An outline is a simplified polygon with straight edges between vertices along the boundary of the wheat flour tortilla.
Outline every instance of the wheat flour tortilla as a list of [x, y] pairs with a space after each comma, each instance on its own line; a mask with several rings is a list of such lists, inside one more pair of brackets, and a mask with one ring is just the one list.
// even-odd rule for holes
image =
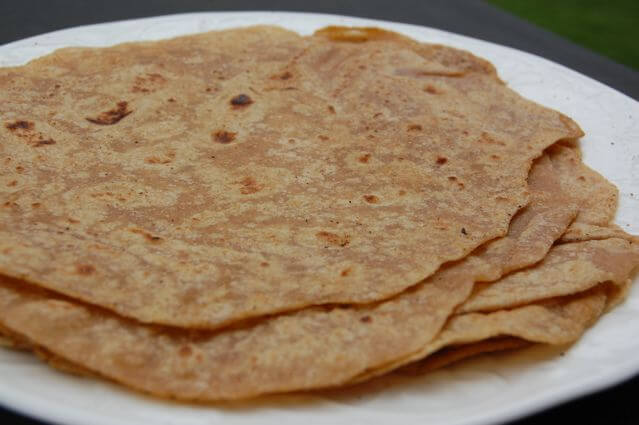
[[254, 27], [201, 34], [157, 42], [131, 43], [108, 48], [65, 48], [21, 67], [0, 69], [0, 138], [0, 272], [144, 322], [195, 328], [216, 328], [244, 319], [323, 303], [368, 303], [395, 295], [434, 273], [445, 262], [462, 258], [481, 244], [506, 234], [511, 217], [528, 202], [526, 181], [532, 160], [556, 140], [580, 137], [583, 133], [570, 118], [526, 100], [505, 86], [489, 63], [461, 50], [419, 43], [382, 30], [333, 28], [307, 38], [275, 27]]
[[631, 243], [626, 239], [610, 239], [568, 243], [553, 247], [545, 258], [535, 267], [514, 273], [501, 279], [497, 282], [476, 284], [472, 296], [456, 310], [460, 313], [502, 310], [533, 302], [542, 299], [582, 292], [602, 282], [610, 282], [621, 286], [639, 263], [639, 244]]
[[420, 285], [388, 301], [367, 306], [312, 308], [263, 320], [257, 323], [211, 333], [149, 326], [40, 290], [21, 281], [5, 278], [0, 288], [0, 324], [26, 337], [42, 349], [73, 363], [130, 386], [160, 396], [204, 400], [245, 398], [265, 393], [310, 389], [340, 385], [369, 369], [376, 369], [406, 354], [417, 351], [435, 337], [455, 307], [469, 297], [475, 278], [497, 278], [504, 272], [538, 262], [577, 214], [577, 208], [563, 191], [549, 159], [543, 156], [534, 164], [529, 180], [532, 203], [513, 218], [508, 236], [491, 242], [472, 255], [439, 271]]
[[[507, 310], [501, 310], [488, 313], [476, 313], [456, 314], [449, 320], [441, 333], [422, 351], [425, 356], [423, 360], [409, 365], [402, 369], [402, 373], [413, 374], [422, 373], [483, 352], [504, 349], [518, 348], [535, 343], [555, 345], [569, 344], [578, 340], [581, 336], [603, 313], [606, 307], [608, 286], [600, 285], [582, 293], [551, 299]], [[449, 349], [438, 355], [439, 351]]]

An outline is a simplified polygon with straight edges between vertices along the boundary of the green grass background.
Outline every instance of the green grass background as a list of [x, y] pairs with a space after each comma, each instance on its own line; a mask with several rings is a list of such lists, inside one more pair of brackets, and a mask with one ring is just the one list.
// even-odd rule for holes
[[593, 50], [614, 60], [639, 70], [639, 0], [487, 0], [492, 4], [575, 42]]

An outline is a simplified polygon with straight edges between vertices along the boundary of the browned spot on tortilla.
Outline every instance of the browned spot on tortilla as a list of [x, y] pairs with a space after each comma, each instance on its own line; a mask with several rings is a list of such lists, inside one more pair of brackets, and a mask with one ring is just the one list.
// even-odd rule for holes
[[423, 90], [428, 93], [432, 94], [436, 94], [440, 93], [434, 86], [429, 84], [430, 85], [426, 85]]
[[584, 176], [580, 176], [579, 175], [578, 180], [583, 181], [585, 181], [586, 180]]
[[365, 42], [371, 40], [396, 39], [397, 35], [388, 31], [373, 27], [367, 27], [351, 28], [336, 26], [327, 26], [315, 32], [315, 36], [323, 36], [328, 38], [333, 41], [359, 43]]
[[139, 234], [143, 236], [150, 242], [154, 243], [158, 243], [162, 241], [162, 238], [158, 236], [155, 236], [141, 229], [136, 229], [134, 228], [129, 230], [133, 233]]
[[172, 102], [176, 102], [177, 101], [173, 98], [169, 98], [168, 101], [169, 102], [174, 103]]
[[422, 130], [422, 126], [418, 124], [412, 124], [408, 126], [407, 130], [410, 131], [420, 131]]
[[364, 163], [368, 163], [371, 156], [372, 155], [368, 153], [363, 155], [358, 158], [359, 162]]
[[477, 140], [479, 143], [492, 144], [501, 146], [505, 146], [505, 143], [496, 139], [485, 132], [482, 132], [481, 137]]
[[335, 245], [343, 247], [347, 246], [350, 242], [350, 236], [348, 235], [341, 236], [337, 234], [330, 232], [325, 231], [321, 231], [316, 233], [316, 237], [321, 240], [332, 245]]
[[40, 147], [48, 145], [52, 145], [56, 143], [55, 140], [51, 139], [42, 139], [34, 142], [35, 147]]
[[258, 184], [253, 177], [248, 176], [248, 177], [243, 178], [240, 182], [241, 186], [243, 187], [239, 190], [243, 194], [252, 194], [258, 192], [262, 189], [261, 185]]
[[219, 130], [213, 133], [213, 138], [219, 143], [223, 144], [227, 144], [231, 142], [235, 139], [237, 133], [224, 130]]
[[34, 129], [35, 125], [33, 122], [22, 120], [16, 120], [16, 121], [8, 123], [5, 124], [5, 126], [8, 130], [12, 131], [21, 130], [25, 130], [29, 131]]
[[442, 165], [446, 163], [447, 162], [447, 158], [443, 157], [439, 156], [441, 157], [438, 157], [436, 161], [438, 165], [439, 164]]
[[329, 112], [333, 114], [335, 114], [336, 113], [335, 108], [331, 105], [329, 105], [328, 108]]
[[457, 183], [459, 188], [462, 189], [465, 187], [464, 183], [460, 182]]
[[288, 71], [286, 71], [281, 74], [277, 75], [274, 75], [270, 78], [272, 79], [287, 80], [293, 77], [292, 73]]
[[369, 316], [367, 315], [360, 318], [360, 321], [364, 323], [368, 323], [372, 322], [372, 318]]
[[324, 135], [320, 135], [317, 137], [321, 140], [325, 140], [324, 141], [329, 139], [329, 137]]
[[379, 202], [379, 198], [377, 196], [373, 195], [364, 195], [363, 197], [366, 202], [371, 203], [377, 203]]
[[42, 205], [40, 204], [42, 203], [36, 202], [31, 204], [32, 208], [38, 208]]
[[497, 155], [495, 154], [494, 153], [493, 155], [492, 153], [491, 158], [497, 160], [501, 158]]
[[351, 268], [347, 268], [343, 270], [342, 270], [340, 274], [343, 278], [344, 277], [348, 276], [351, 272]]
[[81, 275], [89, 275], [95, 272], [95, 268], [93, 265], [87, 264], [77, 264], [76, 269], [77, 273]]
[[406, 193], [406, 191], [404, 190], [399, 190], [398, 194], [401, 196], [405, 195]]
[[457, 179], [457, 177], [455, 176], [449, 176], [448, 179], [450, 181], [456, 181]]
[[86, 117], [86, 120], [92, 123], [100, 125], [111, 125], [115, 124], [128, 115], [132, 113], [132, 111], [128, 109], [128, 102], [124, 101], [121, 101], [116, 104], [116, 106], [110, 110], [101, 113], [96, 117]]
[[13, 180], [6, 185], [10, 187], [16, 186], [17, 182], [17, 180]]
[[18, 173], [22, 173], [25, 170], [24, 167], [20, 166], [16, 166], [16, 168], [15, 168]]
[[171, 159], [156, 157], [158, 156], [151, 156], [153, 157], [149, 157], [145, 158], [145, 162], [151, 164], [167, 164], [172, 162]]
[[260, 265], [262, 267], [268, 267], [269, 265], [269, 263], [267, 262], [261, 262]]
[[244, 94], [240, 94], [230, 99], [230, 104], [232, 105], [233, 109], [237, 109], [249, 106], [250, 104], [254, 103], [253, 101], [248, 95]]

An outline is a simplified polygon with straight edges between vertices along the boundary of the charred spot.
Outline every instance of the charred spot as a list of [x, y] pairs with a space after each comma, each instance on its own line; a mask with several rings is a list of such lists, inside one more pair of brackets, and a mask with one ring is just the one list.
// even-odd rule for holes
[[457, 177], [455, 176], [449, 176], [448, 179], [450, 181], [456, 181], [457, 179]]
[[398, 194], [400, 195], [398, 196], [403, 196], [407, 193], [406, 192], [405, 190], [399, 190]]
[[324, 135], [320, 135], [317, 137], [321, 140], [325, 141], [329, 139], [329, 137]]
[[204, 90], [207, 92], [211, 92], [212, 90], [212, 88], [210, 87], [208, 87]]
[[411, 124], [413, 125], [409, 125], [407, 129], [409, 131], [421, 131], [423, 129], [421, 125], [417, 124]]
[[50, 138], [48, 139], [42, 139], [35, 142], [35, 147], [41, 147], [43, 146], [56, 144], [56, 141]]
[[145, 237], [146, 240], [152, 243], [158, 243], [162, 242], [162, 238], [158, 236], [155, 236], [143, 230], [139, 229], [131, 229], [129, 230], [133, 233], [139, 234]]
[[468, 234], [465, 228], [463, 227], [462, 226], [461, 232], [463, 235], [467, 235]]
[[243, 194], [253, 194], [262, 190], [262, 186], [258, 184], [254, 178], [249, 176], [244, 178], [239, 182], [242, 186], [241, 190], [239, 191]]
[[442, 156], [438, 157], [436, 161], [438, 163], [436, 164], [442, 165], [446, 163], [447, 162], [447, 158], [445, 157], [440, 157]]
[[331, 114], [335, 114], [336, 113], [335, 109], [332, 105], [328, 105], [327, 110], [328, 108], [328, 110]]
[[168, 102], [173, 103], [177, 101], [173, 98], [169, 98], [168, 101]]
[[31, 204], [32, 208], [36, 209], [40, 207], [41, 205], [41, 203], [37, 202]]
[[464, 189], [465, 187], [464, 183], [460, 182], [457, 183], [457, 184], [459, 188], [460, 189]]
[[231, 99], [230, 102], [234, 109], [237, 109], [249, 106], [250, 104], [254, 103], [253, 101], [248, 95], [244, 94], [239, 94]]
[[269, 263], [267, 262], [261, 262], [260, 265], [262, 267], [268, 267], [269, 265]]
[[347, 246], [350, 242], [350, 236], [348, 235], [341, 236], [337, 234], [330, 232], [325, 231], [317, 232], [315, 236], [320, 240], [331, 245], [339, 246], [343, 247]]
[[373, 195], [364, 195], [363, 197], [366, 202], [373, 204], [375, 204], [379, 202], [379, 198], [377, 196]]
[[491, 158], [497, 160], [501, 158], [497, 155], [495, 154], [494, 153], [493, 155], [492, 153]]
[[21, 166], [16, 166], [16, 172], [21, 173], [25, 170], [25, 168]]
[[227, 144], [235, 140], [237, 133], [224, 130], [219, 130], [215, 132], [214, 131], [213, 136], [216, 142], [223, 144]]
[[7, 184], [7, 186], [12, 187], [17, 185], [17, 180], [13, 180]]
[[25, 130], [29, 131], [34, 129], [35, 125], [33, 122], [22, 120], [17, 120], [15, 121], [10, 123], [6, 123], [5, 126], [8, 130], [12, 131], [21, 130]]
[[119, 101], [113, 109], [101, 113], [96, 117], [86, 117], [86, 120], [92, 123], [100, 125], [112, 125], [117, 123], [121, 120], [128, 115], [133, 111], [128, 109], [128, 102], [124, 101]]
[[362, 163], [368, 163], [371, 156], [372, 155], [368, 153], [363, 155], [358, 158], [358, 161]]
[[360, 320], [363, 323], [370, 323], [372, 322], [372, 318], [369, 316], [368, 315], [361, 317]]
[[348, 276], [351, 272], [351, 268], [347, 268], [343, 270], [342, 270], [340, 274], [343, 278], [344, 277]]
[[96, 270], [94, 266], [89, 264], [80, 264], [76, 266], [76, 272], [81, 275], [89, 275], [95, 272], [95, 270]]
[[580, 176], [579, 175], [578, 180], [583, 181], [587, 180], [586, 179], [584, 176]]

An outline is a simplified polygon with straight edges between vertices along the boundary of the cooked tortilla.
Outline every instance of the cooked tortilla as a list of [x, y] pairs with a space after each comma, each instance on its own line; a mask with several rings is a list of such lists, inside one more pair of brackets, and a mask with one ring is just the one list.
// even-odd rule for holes
[[444, 46], [422, 44], [382, 30], [331, 28], [307, 38], [275, 27], [253, 27], [187, 36], [165, 41], [125, 44], [108, 48], [68, 48], [18, 67], [0, 69], [0, 163], [0, 272], [143, 322], [193, 328], [218, 328], [244, 319], [325, 303], [368, 303], [388, 298], [429, 277], [444, 263], [463, 258], [481, 244], [505, 235], [511, 218], [528, 202], [526, 181], [532, 160], [555, 141], [584, 134], [570, 118], [521, 98], [501, 82], [491, 64], [469, 53]]
[[59, 297], [50, 292], [39, 291], [21, 281], [5, 279], [0, 286], [0, 324], [29, 339], [37, 346], [73, 363], [131, 387], [161, 396], [203, 400], [244, 398], [266, 393], [309, 389], [340, 385], [369, 370], [376, 370], [421, 349], [436, 336], [456, 306], [468, 297], [476, 279], [498, 278], [503, 272], [533, 264], [543, 258], [554, 240], [558, 238], [577, 214], [577, 208], [560, 188], [559, 180], [548, 158], [544, 157], [536, 162], [529, 179], [532, 203], [513, 219], [507, 236], [491, 242], [462, 261], [449, 265], [413, 289], [385, 302], [358, 307], [311, 308], [262, 320], [236, 328], [211, 333], [147, 326], [73, 300]]

